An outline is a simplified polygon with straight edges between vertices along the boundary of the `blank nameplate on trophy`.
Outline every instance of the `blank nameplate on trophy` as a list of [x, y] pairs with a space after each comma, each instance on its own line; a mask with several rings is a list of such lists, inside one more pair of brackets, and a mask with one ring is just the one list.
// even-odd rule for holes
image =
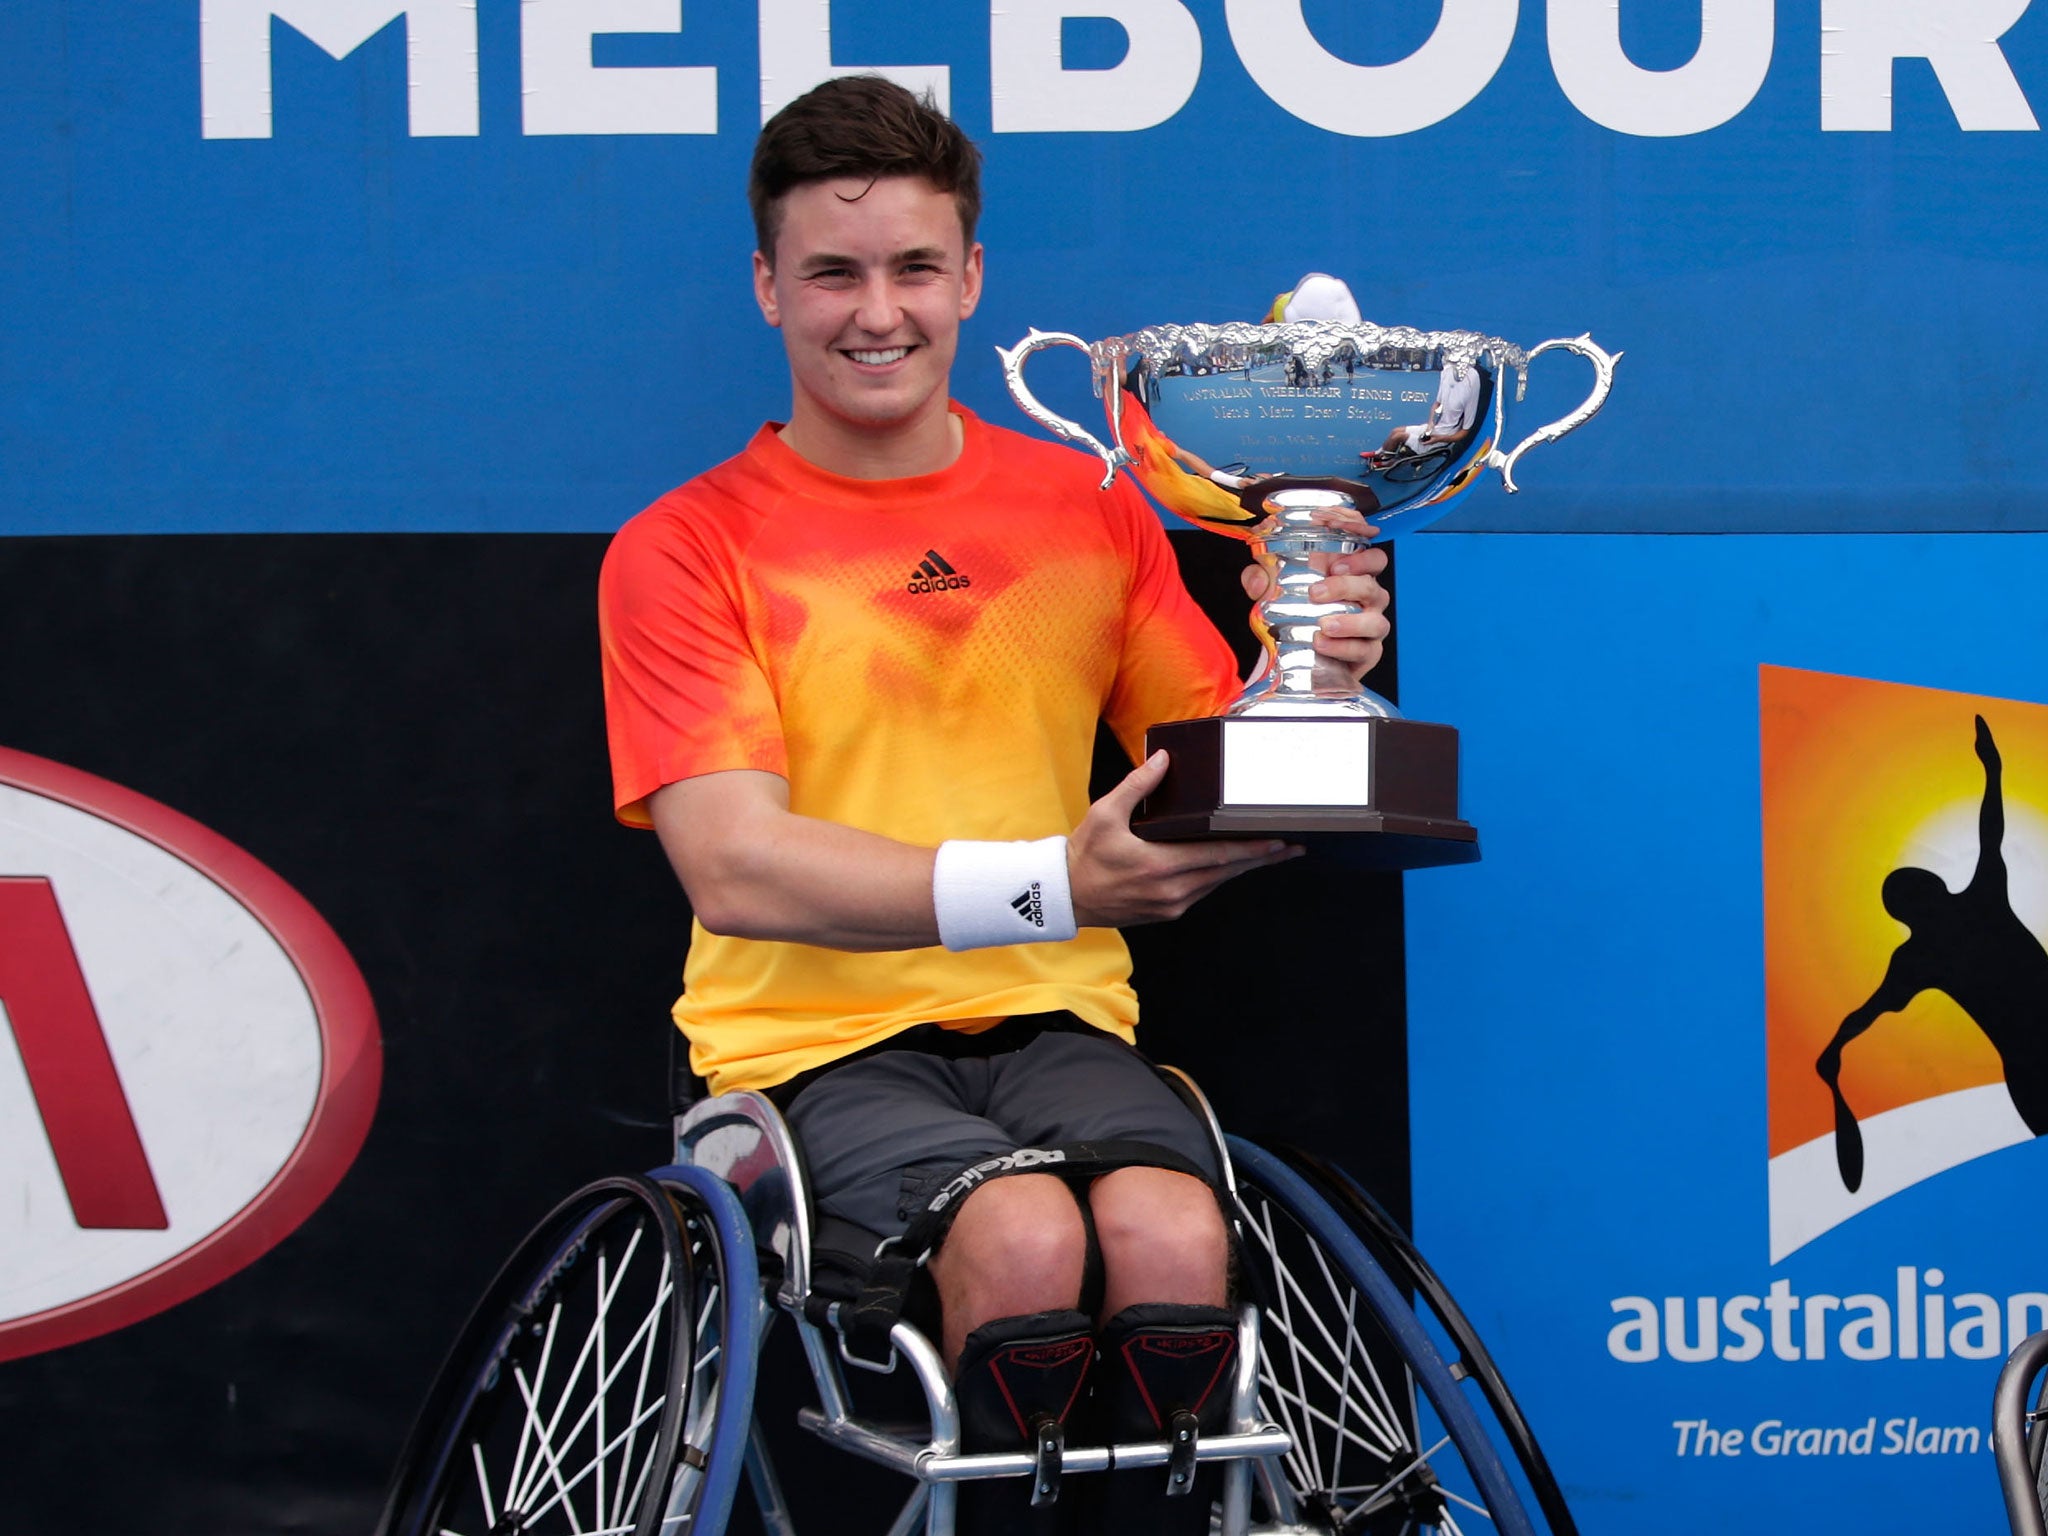
[[1459, 817], [1457, 732], [1447, 726], [1396, 717], [1214, 717], [1157, 724], [1147, 732], [1146, 751], [1168, 750], [1170, 762], [1164, 780], [1142, 803], [1130, 822], [1137, 835], [1156, 841], [1274, 838], [1339, 845], [1346, 861], [1365, 867], [1400, 869], [1470, 861], [1478, 857], [1477, 831]]
[[1360, 722], [1242, 718], [1224, 718], [1221, 802], [1239, 806], [1370, 806], [1373, 733]]

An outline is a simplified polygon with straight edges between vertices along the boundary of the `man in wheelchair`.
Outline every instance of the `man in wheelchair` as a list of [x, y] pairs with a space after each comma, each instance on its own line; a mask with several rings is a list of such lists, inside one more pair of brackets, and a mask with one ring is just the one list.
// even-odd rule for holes
[[[1130, 832], [1129, 815], [1166, 767], [1159, 754], [1090, 806], [1086, 787], [1098, 719], [1136, 756], [1148, 723], [1216, 713], [1240, 688], [1227, 645], [1185, 591], [1161, 524], [1126, 480], [1100, 491], [1093, 459], [983, 423], [947, 393], [958, 333], [982, 293], [977, 149], [935, 107], [876, 77], [831, 80], [782, 110], [761, 132], [751, 169], [754, 297], [786, 350], [793, 397], [787, 422], [766, 424], [740, 454], [665, 496], [622, 528], [605, 561], [600, 596], [607, 722], [620, 820], [656, 831], [695, 912], [677, 1020], [711, 1092], [762, 1089], [783, 1108], [802, 1145], [820, 1218], [879, 1273], [925, 1266], [971, 1449], [1024, 1448], [1050, 1423], [1101, 1440], [1161, 1438], [1179, 1423], [1211, 1428], [1227, 1406], [1230, 1245], [1208, 1131], [1134, 1047], [1138, 1008], [1119, 926], [1172, 919], [1225, 881], [1300, 851], [1274, 842], [1150, 844]], [[1360, 605], [1326, 624], [1319, 648], [1364, 674], [1388, 633], [1379, 549], [1337, 559], [1311, 598]], [[1162, 1500], [1158, 1476], [1099, 1476], [1099, 1529], [1164, 1529], [1171, 1513], [1206, 1531], [1207, 1499]], [[963, 1491], [963, 1529], [1019, 1528], [1031, 1517], [1024, 1487], [992, 1482]]]

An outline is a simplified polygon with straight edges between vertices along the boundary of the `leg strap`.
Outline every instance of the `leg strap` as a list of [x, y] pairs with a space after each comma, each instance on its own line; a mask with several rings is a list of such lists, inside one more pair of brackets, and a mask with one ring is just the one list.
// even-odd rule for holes
[[1081, 1398], [1095, 1350], [1089, 1318], [1077, 1311], [1059, 1310], [995, 1320], [971, 1332], [964, 1344], [955, 1375], [955, 1393], [960, 1412], [962, 1448], [969, 1452], [1032, 1449], [1035, 1463], [1028, 1494], [1012, 1479], [965, 1482], [958, 1488], [958, 1529], [965, 1536], [1046, 1536], [1056, 1528], [1053, 1506], [1060, 1494], [1066, 1418]]
[[960, 1409], [963, 1447], [971, 1451], [1013, 1450], [1032, 1446], [1042, 1423], [1062, 1424], [1080, 1397], [1094, 1351], [1091, 1322], [1080, 1312], [1061, 1310], [995, 1320], [976, 1329], [966, 1338], [956, 1371], [955, 1390]]
[[[1113, 1442], [1166, 1438], [1173, 1448], [1163, 1489], [1154, 1479], [1157, 1474], [1112, 1473], [1108, 1503], [1123, 1529], [1165, 1530], [1173, 1528], [1151, 1502], [1161, 1496], [1182, 1497], [1196, 1490], [1195, 1452], [1200, 1434], [1226, 1429], [1231, 1401], [1231, 1370], [1237, 1341], [1236, 1316], [1224, 1307], [1173, 1304], [1147, 1304], [1128, 1307], [1105, 1325], [1099, 1342], [1104, 1366], [1098, 1384], [1103, 1426]], [[1193, 1529], [1207, 1530], [1207, 1498], [1189, 1514]]]
[[1191, 1413], [1205, 1432], [1220, 1429], [1227, 1419], [1230, 1397], [1230, 1366], [1236, 1349], [1236, 1314], [1222, 1307], [1169, 1304], [1147, 1304], [1128, 1307], [1105, 1324], [1100, 1343], [1105, 1369], [1103, 1384], [1107, 1429], [1119, 1439], [1154, 1438], [1169, 1430], [1177, 1412]]

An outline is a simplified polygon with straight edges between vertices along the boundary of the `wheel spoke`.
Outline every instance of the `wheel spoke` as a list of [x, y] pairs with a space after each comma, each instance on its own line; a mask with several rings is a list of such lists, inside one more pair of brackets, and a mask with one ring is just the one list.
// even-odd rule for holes
[[[1291, 1317], [1291, 1298], [1284, 1283], [1276, 1299], [1282, 1322], [1282, 1330], [1293, 1367], [1298, 1400], [1307, 1406], [1306, 1386], [1303, 1379], [1301, 1343]], [[1273, 1211], [1269, 1202], [1263, 1212], [1263, 1223], [1257, 1223], [1277, 1275], [1287, 1278], [1272, 1223]], [[1308, 1464], [1312, 1487], [1324, 1484], [1319, 1452], [1314, 1435], [1306, 1435], [1298, 1443], [1298, 1448]], [[1276, 1373], [1276, 1390], [1280, 1390]]]
[[[572, 1445], [584, 1429], [600, 1411], [612, 1385], [631, 1362], [631, 1355], [640, 1350], [643, 1365], [642, 1382], [646, 1379], [644, 1369], [658, 1345], [660, 1322], [672, 1291], [665, 1284], [624, 1346], [609, 1372], [596, 1382], [592, 1399], [559, 1443]], [[606, 1519], [601, 1503], [595, 1510], [596, 1519]], [[621, 1516], [615, 1508], [610, 1518], [615, 1522]], [[557, 1408], [557, 1420], [562, 1410]], [[599, 1443], [603, 1443], [601, 1429]]]
[[[550, 1442], [543, 1438], [537, 1442], [539, 1457], [535, 1464], [536, 1474], [541, 1470], [543, 1463], [564, 1499], [567, 1491], [554, 1449]], [[527, 1382], [523, 1368], [514, 1366], [514, 1379], [526, 1401], [530, 1416], [538, 1418], [534, 1391]], [[564, 1503], [565, 1513], [576, 1536], [584, 1536], [581, 1525], [577, 1519], [573, 1507]], [[508, 1510], [525, 1505], [530, 1494], [522, 1494], [516, 1506], [508, 1500]]]
[[1429, 1449], [1418, 1454], [1387, 1481], [1373, 1497], [1348, 1513], [1345, 1518], [1345, 1525], [1355, 1527], [1366, 1515], [1383, 1506], [1396, 1496], [1404, 1482], [1419, 1469], [1426, 1469], [1429, 1456], [1437, 1454], [1450, 1439], [1446, 1436]]
[[[1365, 1448], [1382, 1460], [1389, 1460], [1411, 1449], [1406, 1434], [1393, 1424], [1382, 1399], [1371, 1399], [1374, 1412], [1368, 1416], [1361, 1407], [1361, 1419], [1370, 1418], [1379, 1421], [1364, 1423], [1360, 1428], [1377, 1430], [1382, 1438], [1378, 1446], [1366, 1440], [1359, 1431], [1347, 1429], [1342, 1432], [1346, 1439]], [[1342, 1395], [1343, 1386], [1337, 1375], [1311, 1353], [1303, 1351], [1314, 1372], [1332, 1392]], [[1305, 1384], [1292, 1395], [1305, 1412], [1334, 1428], [1337, 1420], [1311, 1402]], [[1288, 1390], [1275, 1381], [1275, 1393], [1284, 1393]], [[1323, 1481], [1318, 1470], [1318, 1485]]]
[[[629, 1428], [636, 1437], [638, 1424], [643, 1420], [647, 1385], [653, 1359], [650, 1336], [650, 1347], [642, 1348], [634, 1396], [634, 1418]], [[618, 1486], [618, 1495], [611, 1518], [614, 1525], [622, 1520], [626, 1509], [634, 1506], [641, 1495], [638, 1486], [629, 1494], [623, 1477]], [[664, 1254], [661, 1283], [657, 1293], [657, 1309], [666, 1304], [671, 1294], [674, 1281], [668, 1258]], [[636, 1440], [628, 1439], [621, 1461], [622, 1469], [631, 1470]], [[644, 1473], [640, 1482], [644, 1485]]]
[[[637, 1508], [644, 1495], [650, 1477], [654, 1470], [655, 1452], [659, 1442], [658, 1436], [648, 1447], [638, 1475], [632, 1480], [630, 1498], [625, 1502], [624, 1508]], [[622, 1469], [630, 1472], [632, 1463], [632, 1447], [630, 1443], [622, 1460]], [[626, 1482], [622, 1476], [619, 1489], [622, 1493], [626, 1492]], [[657, 1411], [662, 1404], [658, 1400], [648, 1411]], [[646, 1414], [638, 1414], [634, 1426], [636, 1432], [638, 1423]], [[615, 1525], [624, 1516], [615, 1516]]]
[[[1402, 1450], [1412, 1447], [1401, 1418], [1391, 1409], [1394, 1399], [1387, 1390], [1372, 1356], [1358, 1339], [1356, 1324], [1359, 1297], [1355, 1288], [1340, 1284], [1331, 1271], [1325, 1251], [1319, 1244], [1312, 1247], [1319, 1267], [1333, 1297], [1341, 1293], [1344, 1297], [1347, 1335], [1347, 1345], [1344, 1355], [1347, 1378], [1355, 1358], [1372, 1379], [1373, 1392], [1369, 1400], [1372, 1408], [1380, 1416], [1380, 1426]], [[1414, 1405], [1411, 1382], [1408, 1389], [1408, 1422], [1413, 1422]], [[1353, 1341], [1360, 1343], [1355, 1355], [1347, 1346]], [[1340, 1400], [1350, 1395], [1347, 1390], [1340, 1388]]]
[[[585, 1464], [574, 1477], [564, 1482], [558, 1477], [558, 1491], [546, 1501], [533, 1509], [520, 1512], [522, 1520], [530, 1522], [551, 1511], [559, 1502], [573, 1526], [579, 1530], [568, 1495], [590, 1475], [594, 1466], [599, 1464], [625, 1441], [629, 1433], [648, 1417], [659, 1413], [664, 1405], [664, 1399], [656, 1399], [627, 1430], [623, 1431], [608, 1445], [600, 1446], [590, 1462]], [[650, 1444], [648, 1462], [652, 1463], [654, 1447]], [[584, 1532], [581, 1536], [598, 1536], [598, 1532]], [[614, 1517], [613, 1525], [617, 1524], [619, 1517]], [[600, 1529], [612, 1529], [611, 1525]], [[629, 1524], [622, 1529], [631, 1529]]]
[[[1377, 1414], [1381, 1431], [1401, 1450], [1413, 1449], [1405, 1429], [1391, 1408], [1394, 1398], [1389, 1394], [1369, 1353], [1361, 1351], [1361, 1361], [1373, 1384], [1372, 1405]], [[1276, 1279], [1299, 1298], [1302, 1309], [1327, 1347], [1331, 1357], [1351, 1358], [1321, 1317], [1298, 1278], [1274, 1250], [1274, 1270]], [[1347, 1327], [1351, 1321], [1358, 1296], [1355, 1289], [1340, 1284], [1331, 1272], [1321, 1245], [1310, 1241], [1308, 1245], [1333, 1299], [1342, 1298], [1347, 1306]], [[1309, 1357], [1328, 1386], [1342, 1397], [1346, 1389], [1310, 1352]], [[1284, 1324], [1291, 1329], [1291, 1308]]]
[[[596, 1369], [599, 1385], [594, 1397], [596, 1412], [594, 1431], [596, 1442], [602, 1447], [606, 1438], [605, 1409], [607, 1374], [606, 1365], [607, 1326], [609, 1311], [606, 1278], [606, 1254], [601, 1250], [598, 1256], [598, 1286], [600, 1298], [596, 1320]], [[594, 1483], [594, 1510], [598, 1519], [604, 1520], [606, 1507], [604, 1473], [604, 1460], [601, 1454], [596, 1460]]]
[[[515, 1507], [520, 1496], [518, 1491], [524, 1484], [524, 1469], [529, 1448], [529, 1432], [539, 1429], [538, 1420], [529, 1407], [523, 1423], [512, 1470], [505, 1488], [507, 1509]], [[551, 1310], [536, 1371], [536, 1380], [544, 1380], [548, 1369], [561, 1309], [561, 1300], [557, 1297]]]
[[1259, 1347], [1260, 1367], [1264, 1383], [1259, 1402], [1266, 1418], [1278, 1422], [1288, 1435], [1289, 1447], [1285, 1454], [1288, 1470], [1298, 1485], [1312, 1486], [1300, 1448], [1303, 1441], [1303, 1426], [1296, 1421], [1293, 1409], [1293, 1399], [1279, 1388], [1262, 1332]]
[[[570, 1367], [546, 1430], [548, 1444], [571, 1444], [598, 1403], [602, 1402], [602, 1384], [593, 1396], [592, 1402], [566, 1437], [556, 1438], [562, 1415], [567, 1411], [585, 1366], [590, 1363], [596, 1339], [615, 1295], [624, 1281], [646, 1229], [643, 1221], [636, 1224], [606, 1288], [601, 1276], [592, 1326], [586, 1330], [574, 1362]], [[517, 1507], [523, 1507], [538, 1489], [541, 1469], [536, 1464], [520, 1492]], [[604, 1516], [601, 1506], [594, 1510], [594, 1517], [602, 1523]]]
[[487, 1529], [495, 1526], [497, 1522], [490, 1493], [488, 1476], [486, 1471], [482, 1447], [478, 1441], [471, 1441], [471, 1450], [480, 1495], [484, 1508], [484, 1522]]
[[[1381, 1466], [1391, 1466], [1402, 1452], [1399, 1448], [1385, 1450], [1370, 1443], [1355, 1430], [1346, 1429], [1343, 1440], [1363, 1451]], [[1296, 1398], [1296, 1404], [1306, 1421], [1318, 1423], [1327, 1429], [1334, 1429], [1336, 1425], [1335, 1417], [1326, 1409], [1306, 1398]], [[1331, 1486], [1330, 1482], [1319, 1478], [1314, 1486], [1323, 1487]]]
[[1491, 1512], [1482, 1505], [1439, 1485], [1438, 1491], [1441, 1496], [1466, 1508], [1489, 1521], [1494, 1520]]

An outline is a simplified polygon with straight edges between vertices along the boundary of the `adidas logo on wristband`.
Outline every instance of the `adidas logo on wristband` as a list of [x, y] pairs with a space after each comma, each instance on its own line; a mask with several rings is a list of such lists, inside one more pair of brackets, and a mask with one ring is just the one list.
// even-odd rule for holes
[[1040, 928], [1045, 928], [1041, 883], [1033, 881], [1029, 887], [1011, 900], [1010, 904], [1020, 917]]
[[1005, 841], [946, 840], [936, 851], [933, 862], [933, 912], [942, 945], [954, 952], [982, 947], [1070, 941], [1079, 935], [1069, 888], [1065, 836], [1055, 835], [1033, 840]]

